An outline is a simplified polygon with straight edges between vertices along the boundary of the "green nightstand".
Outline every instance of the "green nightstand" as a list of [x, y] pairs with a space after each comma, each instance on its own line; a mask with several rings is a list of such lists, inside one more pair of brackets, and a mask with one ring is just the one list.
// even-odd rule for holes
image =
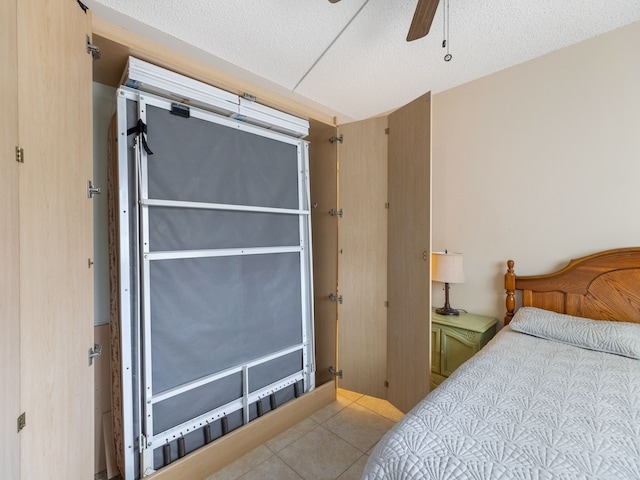
[[497, 319], [490, 317], [467, 313], [462, 313], [458, 316], [445, 316], [437, 314], [434, 307], [431, 315], [432, 329], [431, 389], [435, 388], [457, 368], [463, 363], [474, 355], [495, 335]]

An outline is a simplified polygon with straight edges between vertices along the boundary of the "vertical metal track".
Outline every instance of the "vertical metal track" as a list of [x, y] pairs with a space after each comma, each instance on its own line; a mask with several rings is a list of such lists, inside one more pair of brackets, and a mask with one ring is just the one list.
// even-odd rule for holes
[[[140, 140], [137, 152], [139, 161], [136, 162], [137, 172], [138, 199], [139, 223], [139, 251], [142, 255], [139, 263], [141, 283], [140, 295], [141, 299], [141, 313], [140, 322], [141, 328], [140, 339], [142, 362], [142, 387], [140, 398], [144, 399], [141, 414], [141, 426], [144, 418], [144, 434], [148, 442], [152, 439], [154, 416], [152, 401], [153, 395], [152, 372], [151, 319], [150, 270], [149, 249], [149, 215], [148, 208], [143, 202], [148, 199], [148, 155]], [[154, 472], [153, 457], [153, 446], [151, 442], [142, 452], [141, 465], [141, 475], [146, 476]], [[140, 95], [138, 103], [138, 117], [146, 126], [147, 122], [147, 106], [144, 94]], [[142, 139], [143, 132], [138, 133], [138, 140]]]
[[131, 280], [129, 275], [131, 254], [129, 246], [130, 228], [129, 189], [121, 184], [129, 178], [128, 166], [127, 129], [127, 98], [121, 92], [117, 97], [118, 175], [120, 186], [118, 194], [118, 201], [119, 209], [118, 216], [120, 237], [119, 242], [119, 269], [121, 273], [119, 286], [120, 310], [120, 343], [121, 363], [122, 413], [123, 421], [122, 440], [124, 449], [123, 460], [125, 478], [135, 478], [135, 453], [134, 449], [135, 441], [133, 428], [134, 422], [134, 416], [133, 359], [131, 354], [133, 350], [132, 327], [131, 308]]

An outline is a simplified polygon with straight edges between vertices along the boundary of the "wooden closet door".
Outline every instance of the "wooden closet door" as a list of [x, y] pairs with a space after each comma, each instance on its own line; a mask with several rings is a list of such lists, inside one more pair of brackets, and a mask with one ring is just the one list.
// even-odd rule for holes
[[338, 261], [337, 255], [338, 223], [337, 217], [331, 216], [328, 211], [337, 207], [337, 144], [329, 140], [336, 135], [336, 126], [311, 121], [309, 140], [309, 156], [313, 262], [314, 300], [314, 317], [316, 380], [318, 386], [334, 380], [329, 367], [336, 368], [337, 322], [337, 304], [328, 298], [337, 291]]
[[387, 370], [387, 310], [385, 306], [387, 291], [387, 211], [385, 207], [387, 200], [387, 117], [379, 117], [339, 126], [339, 132], [344, 140], [338, 146], [339, 170], [339, 206], [344, 215], [339, 219], [338, 290], [343, 299], [338, 306], [338, 364], [343, 376], [338, 381], [339, 387], [384, 399], [388, 395], [385, 385]]
[[431, 109], [430, 94], [425, 94], [389, 116], [389, 137], [388, 160], [389, 184], [388, 241], [388, 296], [389, 300], [388, 319], [388, 400], [403, 412], [407, 412], [429, 392], [430, 360], [430, 250], [430, 236]]
[[3, 108], [0, 127], [0, 316], [2, 333], [0, 337], [0, 381], [2, 386], [0, 399], [0, 478], [9, 480], [20, 479], [20, 444], [17, 429], [17, 419], [20, 414], [20, 374], [19, 265], [19, 220], [18, 197], [18, 174], [19, 164], [15, 158], [15, 148], [18, 144], [17, 97], [18, 82], [17, 71], [17, 55], [16, 0], [3, 0], [0, 5], [0, 104]]
[[75, 0], [32, 0], [18, 3], [18, 14], [19, 142], [24, 151], [24, 163], [20, 165], [19, 182], [20, 248], [20, 354], [21, 410], [26, 412], [26, 426], [21, 432], [21, 476], [26, 479], [90, 479], [94, 474], [93, 368], [88, 364], [88, 349], [93, 346], [93, 270], [90, 263], [93, 253], [92, 230], [92, 202], [87, 195], [87, 181], [92, 178], [92, 60], [86, 49], [87, 37], [90, 33], [90, 18]]

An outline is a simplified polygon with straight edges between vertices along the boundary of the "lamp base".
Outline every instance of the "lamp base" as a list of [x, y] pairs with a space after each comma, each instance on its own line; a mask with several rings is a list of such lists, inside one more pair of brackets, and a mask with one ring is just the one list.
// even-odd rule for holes
[[444, 307], [436, 309], [436, 313], [441, 315], [450, 316], [456, 316], [460, 314], [460, 311], [456, 309], [451, 308], [447, 305], [444, 306]]

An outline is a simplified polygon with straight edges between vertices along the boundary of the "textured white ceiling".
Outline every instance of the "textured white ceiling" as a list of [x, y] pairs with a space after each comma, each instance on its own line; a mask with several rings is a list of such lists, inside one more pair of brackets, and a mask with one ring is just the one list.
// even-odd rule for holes
[[443, 0], [438, 9], [429, 36], [409, 43], [405, 40], [417, 0], [346, 0], [333, 4], [324, 0], [88, 0], [94, 13], [126, 28], [157, 31], [168, 45], [174, 42], [227, 64], [240, 72], [290, 94], [304, 97], [324, 106], [342, 121], [371, 117], [395, 109], [427, 91], [436, 93], [628, 24], [640, 21], [640, 0], [450, 0], [449, 48], [453, 58], [449, 63], [443, 60]]

